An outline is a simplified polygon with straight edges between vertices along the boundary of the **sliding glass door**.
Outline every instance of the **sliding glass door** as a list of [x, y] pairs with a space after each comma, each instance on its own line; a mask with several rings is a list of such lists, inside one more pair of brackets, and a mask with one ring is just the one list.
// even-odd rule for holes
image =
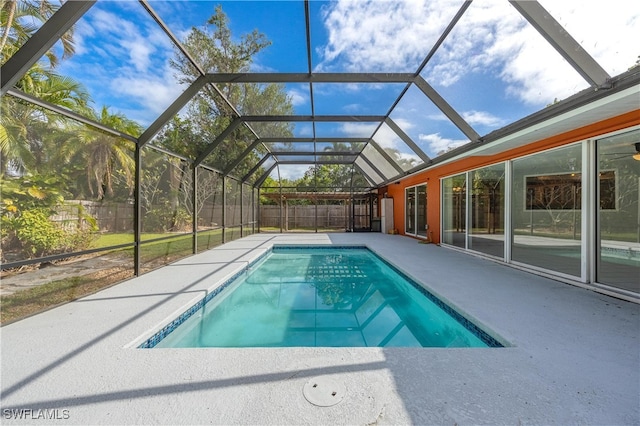
[[599, 140], [596, 143], [598, 166], [597, 174], [599, 178], [596, 187], [598, 207], [597, 226], [597, 257], [596, 270], [597, 282], [640, 294], [640, 129]]
[[443, 179], [442, 182], [442, 198], [443, 202], [442, 211], [442, 243], [462, 248], [466, 248], [465, 240], [466, 238], [466, 197], [467, 177], [465, 173], [459, 175]]
[[426, 237], [427, 235], [427, 205], [426, 184], [405, 189], [405, 233], [410, 235]]
[[480, 252], [500, 258], [504, 258], [504, 216], [505, 168], [505, 163], [498, 164], [469, 172], [469, 181], [472, 186], [470, 214], [471, 223], [468, 227], [468, 249]]
[[582, 173], [582, 144], [578, 143], [561, 148], [555, 149], [518, 159], [513, 161], [512, 189], [511, 194], [512, 228], [512, 261], [518, 262], [566, 274], [576, 277], [581, 277], [582, 237], [581, 233], [583, 184]]

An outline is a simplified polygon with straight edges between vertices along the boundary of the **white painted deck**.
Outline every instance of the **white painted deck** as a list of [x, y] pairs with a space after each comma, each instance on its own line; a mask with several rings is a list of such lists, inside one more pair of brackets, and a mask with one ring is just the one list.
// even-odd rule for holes
[[[91, 296], [1, 328], [1, 413], [3, 424], [456, 424], [549, 424], [640, 425], [640, 306], [545, 278], [459, 252], [392, 235], [357, 233], [353, 234], [261, 234], [241, 239], [99, 292]], [[205, 294], [208, 290], [269, 248], [274, 243], [333, 244], [366, 244], [477, 322], [507, 340], [513, 346], [499, 349], [280, 348], [273, 349], [138, 349], [134, 347]], [[345, 399], [332, 407], [316, 407], [303, 397], [304, 383], [320, 375], [346, 385]], [[26, 421], [13, 419], [18, 412], [32, 417]], [[62, 420], [33, 419], [45, 415], [59, 416]]]

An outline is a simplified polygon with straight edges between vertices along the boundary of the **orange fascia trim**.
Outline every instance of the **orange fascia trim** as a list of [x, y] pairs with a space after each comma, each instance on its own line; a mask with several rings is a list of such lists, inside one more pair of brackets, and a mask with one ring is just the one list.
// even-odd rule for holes
[[404, 234], [404, 192], [407, 187], [426, 183], [428, 200], [427, 211], [427, 219], [433, 238], [433, 243], [439, 243], [440, 229], [440, 190], [439, 179], [446, 176], [450, 176], [493, 164], [577, 142], [638, 125], [640, 125], [640, 109], [585, 126], [497, 154], [490, 156], [471, 156], [457, 161], [434, 167], [401, 180], [398, 184], [391, 184], [379, 190], [381, 194], [385, 193], [394, 198], [394, 225], [400, 234]]

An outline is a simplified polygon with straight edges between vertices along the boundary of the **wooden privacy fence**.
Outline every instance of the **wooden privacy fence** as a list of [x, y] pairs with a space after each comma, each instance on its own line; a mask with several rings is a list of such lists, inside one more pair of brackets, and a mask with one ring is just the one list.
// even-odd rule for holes
[[97, 201], [73, 200], [67, 200], [64, 205], [57, 208], [57, 213], [51, 217], [51, 220], [58, 223], [66, 228], [87, 226], [82, 216], [89, 215], [95, 219], [97, 226], [100, 231], [116, 232], [132, 232], [134, 223], [134, 205], [127, 203], [104, 203]]
[[[277, 205], [263, 205], [259, 207], [260, 215], [259, 221], [261, 227], [267, 227], [280, 228], [281, 219], [283, 230], [307, 229], [365, 229], [370, 227], [368, 205], [344, 205], [318, 205], [316, 210], [316, 205], [292, 205], [281, 208]], [[89, 215], [96, 220], [99, 231], [104, 232], [132, 232], [134, 222], [134, 204], [122, 203], [105, 203], [94, 201], [68, 200], [51, 219], [66, 227], [79, 227], [87, 226], [83, 219], [83, 215]], [[222, 226], [222, 206], [206, 206], [199, 213], [199, 226]], [[226, 226], [238, 226], [242, 223], [247, 224], [252, 221], [251, 208], [246, 205], [240, 218], [240, 206], [227, 206], [226, 215]]]
[[329, 229], [369, 228], [368, 205], [356, 205], [352, 207], [355, 209], [355, 223], [351, 226], [352, 205], [344, 205], [318, 205], [316, 214], [316, 206], [312, 205], [291, 205], [287, 207], [283, 206], [282, 209], [277, 205], [264, 205], [260, 206], [260, 227], [272, 227], [279, 228], [282, 219], [282, 226], [283, 230], [307, 229]]

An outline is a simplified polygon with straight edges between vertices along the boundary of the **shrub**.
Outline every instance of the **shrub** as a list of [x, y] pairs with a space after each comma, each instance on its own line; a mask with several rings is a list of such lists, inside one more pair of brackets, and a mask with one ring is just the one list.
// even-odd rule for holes
[[11, 179], [0, 179], [2, 186], [2, 204], [0, 202], [2, 250], [2, 260], [7, 261], [6, 257], [10, 257], [9, 261], [28, 259], [46, 256], [54, 254], [78, 251], [89, 247], [93, 238], [93, 231], [97, 230], [96, 220], [88, 214], [82, 205], [72, 206], [76, 211], [75, 220], [64, 227], [52, 220], [52, 216], [56, 214], [64, 202], [63, 191], [59, 189], [59, 183], [57, 177], [33, 176], [28, 176], [23, 178]]
[[15, 225], [15, 233], [22, 247], [22, 251], [29, 257], [38, 257], [53, 253], [57, 251], [64, 245], [65, 233], [62, 229], [56, 226], [49, 218], [49, 210], [41, 208], [37, 208], [32, 210], [22, 211], [19, 217], [16, 218]]

